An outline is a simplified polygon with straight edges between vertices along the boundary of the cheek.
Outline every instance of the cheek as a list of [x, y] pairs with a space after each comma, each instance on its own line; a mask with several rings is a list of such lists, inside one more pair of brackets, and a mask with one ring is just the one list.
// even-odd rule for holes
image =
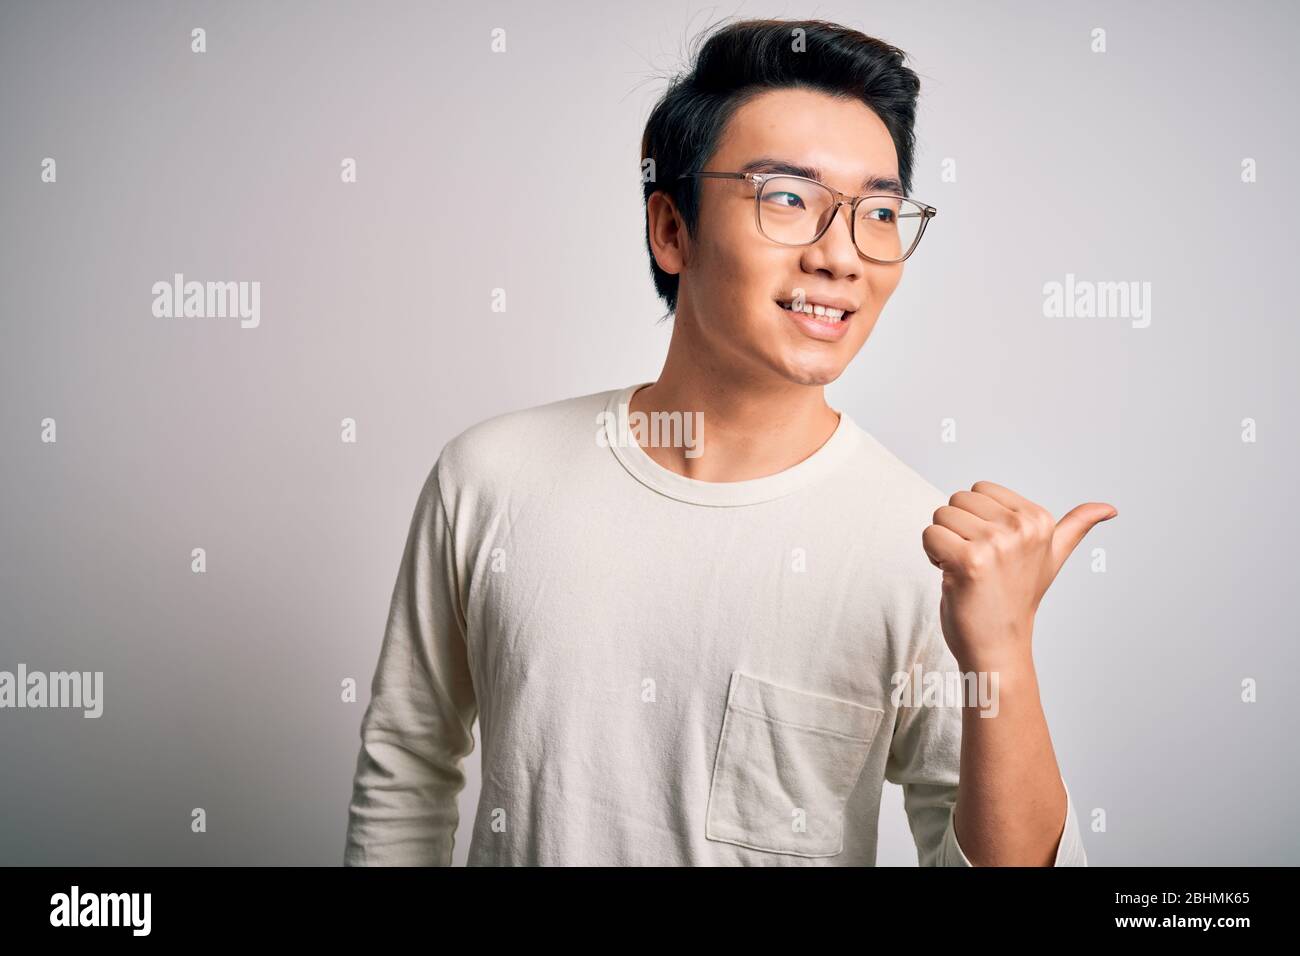
[[854, 318], [855, 327], [851, 338], [855, 347], [860, 347], [871, 334], [879, 319], [879, 311], [865, 316], [860, 315]]
[[901, 280], [905, 263], [890, 267], [877, 267], [868, 274], [868, 286], [873, 301], [883, 303], [894, 292]]
[[781, 289], [783, 278], [799, 272], [798, 261], [789, 261], [783, 250], [769, 250], [751, 240], [715, 250], [715, 269], [712, 290], [722, 310], [737, 313], [737, 319], [767, 319], [766, 307], [773, 304]]
[[716, 294], [734, 298], [738, 289], [750, 285], [749, 276], [754, 267], [750, 251], [733, 235], [734, 229], [718, 229], [711, 237], [704, 250], [704, 272], [711, 290]]

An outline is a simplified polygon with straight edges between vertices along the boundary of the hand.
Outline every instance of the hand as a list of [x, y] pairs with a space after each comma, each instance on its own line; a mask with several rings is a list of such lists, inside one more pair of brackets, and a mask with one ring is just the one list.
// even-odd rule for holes
[[940, 620], [947, 644], [963, 669], [989, 669], [1026, 663], [1030, 660], [1033, 620], [1043, 596], [1072, 551], [1092, 527], [1119, 514], [1112, 505], [1094, 502], [1078, 505], [1056, 523], [1047, 510], [1003, 486], [980, 480], [967, 491], [957, 492], [933, 514], [933, 523], [922, 533], [922, 544], [931, 563], [943, 572]]

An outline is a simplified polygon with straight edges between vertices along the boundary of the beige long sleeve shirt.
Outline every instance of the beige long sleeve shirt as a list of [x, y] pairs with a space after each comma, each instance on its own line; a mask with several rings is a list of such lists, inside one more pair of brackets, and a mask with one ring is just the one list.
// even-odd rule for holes
[[[777, 475], [733, 483], [700, 482], [660, 467], [631, 437], [625, 403], [639, 384], [515, 412], [477, 424], [447, 444], [421, 490], [409, 530], [362, 728], [345, 848], [347, 865], [449, 865], [475, 719], [480, 723], [482, 783], [469, 846], [470, 865], [875, 865], [882, 782], [899, 783], [921, 865], [969, 865], [953, 830], [962, 730], [960, 700], [920, 700], [899, 677], [958, 671], [937, 621], [941, 577], [921, 550], [921, 532], [948, 497], [915, 473], [843, 413], [832, 437], [810, 457]], [[1069, 801], [1055, 864], [1087, 865], [1074, 808]]]

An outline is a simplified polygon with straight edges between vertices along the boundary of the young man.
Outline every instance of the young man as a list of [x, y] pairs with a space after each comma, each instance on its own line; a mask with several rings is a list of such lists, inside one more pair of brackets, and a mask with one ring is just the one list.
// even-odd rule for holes
[[[823, 392], [865, 343], [934, 209], [910, 199], [917, 78], [894, 47], [827, 22], [745, 21], [717, 31], [652, 112], [644, 137], [647, 238], [655, 282], [676, 320], [659, 379], [509, 414], [475, 425], [447, 444], [426, 481], [413, 516], [363, 727], [345, 851], [346, 864], [450, 864], [473, 722], [480, 720], [482, 779], [468, 862], [491, 865], [874, 865], [881, 782], [900, 783], [921, 865], [1086, 865], [1075, 813], [1056, 762], [1037, 691], [1030, 645], [1034, 612], [1061, 563], [1092, 525], [1116, 513], [1108, 504], [1082, 504], [1056, 525], [1041, 507], [990, 481], [946, 497], [825, 400]], [[983, 695], [939, 693], [963, 674]], [[646, 422], [675, 426], [666, 444]]]

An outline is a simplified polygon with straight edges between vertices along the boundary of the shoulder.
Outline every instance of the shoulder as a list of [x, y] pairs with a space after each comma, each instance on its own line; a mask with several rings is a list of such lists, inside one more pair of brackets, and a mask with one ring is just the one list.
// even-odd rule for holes
[[500, 480], [513, 479], [526, 470], [544, 469], [549, 465], [560, 466], [589, 445], [595, 450], [599, 415], [617, 389], [610, 389], [507, 412], [484, 420], [465, 429], [445, 444], [433, 469], [437, 481], [443, 488], [454, 488], [470, 483], [482, 487]]
[[910, 516], [921, 514], [928, 516], [940, 506], [946, 504], [950, 495], [943, 491], [914, 467], [905, 462], [871, 433], [853, 422], [854, 438], [857, 446], [854, 464], [854, 478], [873, 490], [872, 498], [886, 504], [888, 510]]
[[875, 561], [873, 572], [889, 591], [909, 595], [908, 601], [925, 605], [934, 599], [940, 573], [929, 560], [922, 543], [923, 532], [933, 521], [934, 512], [946, 503], [951, 496], [867, 431], [855, 426], [856, 447], [851, 467], [846, 470], [848, 485], [838, 491], [837, 500], [855, 503], [850, 523], [860, 529], [869, 543], [869, 552]]

